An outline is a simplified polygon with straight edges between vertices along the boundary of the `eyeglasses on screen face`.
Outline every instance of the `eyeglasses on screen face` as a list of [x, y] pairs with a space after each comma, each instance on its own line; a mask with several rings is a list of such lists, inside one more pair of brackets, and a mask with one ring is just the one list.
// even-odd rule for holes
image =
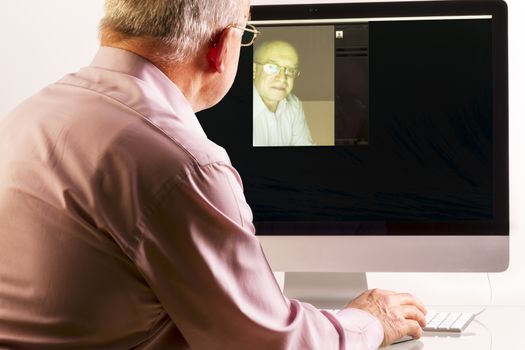
[[269, 75], [275, 75], [280, 74], [280, 72], [284, 70], [284, 73], [286, 77], [291, 78], [296, 78], [300, 73], [298, 69], [294, 67], [289, 67], [283, 66], [273, 63], [267, 63], [255, 62], [256, 64], [261, 65], [262, 65], [264, 72]]

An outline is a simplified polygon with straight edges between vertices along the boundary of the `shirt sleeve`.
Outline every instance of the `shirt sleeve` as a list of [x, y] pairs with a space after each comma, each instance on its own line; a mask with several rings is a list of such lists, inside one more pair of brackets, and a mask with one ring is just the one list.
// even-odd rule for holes
[[383, 329], [378, 319], [373, 316], [369, 313], [359, 309], [351, 308], [346, 308], [333, 315], [324, 310], [323, 312], [329, 319], [333, 320], [335, 326], [346, 343], [345, 349], [375, 349], [380, 347], [384, 337]]
[[336, 316], [324, 314], [311, 305], [287, 299], [281, 292], [254, 232], [251, 210], [245, 200], [238, 174], [229, 164], [216, 163], [200, 167], [166, 185], [156, 204], [152, 207], [141, 228], [142, 234], [135, 256], [136, 262], [148, 283], [192, 349], [353, 349], [359, 350], [376, 349], [383, 337], [377, 337], [378, 328], [369, 317], [356, 317], [352, 311]]

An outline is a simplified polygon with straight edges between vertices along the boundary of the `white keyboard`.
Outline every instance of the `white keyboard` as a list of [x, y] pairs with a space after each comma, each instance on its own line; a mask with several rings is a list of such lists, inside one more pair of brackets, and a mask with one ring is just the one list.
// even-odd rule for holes
[[[462, 312], [428, 311], [425, 317], [427, 325], [423, 329], [424, 333], [437, 332], [446, 332], [461, 333], [474, 319], [476, 314], [467, 312]], [[329, 309], [328, 311], [332, 313], [336, 313], [341, 310], [335, 309]], [[397, 341], [401, 341], [411, 339], [410, 337], [406, 337]]]
[[428, 311], [426, 317], [427, 324], [423, 331], [426, 332], [461, 332], [474, 320], [475, 316], [473, 313], [465, 312], [442, 312]]

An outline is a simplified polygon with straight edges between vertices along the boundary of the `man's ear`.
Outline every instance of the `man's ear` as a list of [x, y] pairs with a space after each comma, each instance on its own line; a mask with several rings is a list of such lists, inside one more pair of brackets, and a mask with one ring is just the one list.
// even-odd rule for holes
[[226, 57], [227, 57], [229, 42], [232, 38], [231, 28], [227, 28], [222, 31], [214, 45], [210, 48], [207, 54], [208, 61], [212, 69], [221, 74], [224, 70]]

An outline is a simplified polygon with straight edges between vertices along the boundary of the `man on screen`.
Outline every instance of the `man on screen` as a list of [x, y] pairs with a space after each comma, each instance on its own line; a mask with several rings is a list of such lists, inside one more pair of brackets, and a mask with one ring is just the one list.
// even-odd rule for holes
[[253, 140], [254, 146], [307, 146], [313, 144], [301, 102], [295, 95], [291, 94], [295, 79], [299, 74], [298, 66], [299, 58], [296, 49], [288, 42], [278, 40], [264, 42], [256, 47], [254, 54], [253, 73], [254, 71]]

